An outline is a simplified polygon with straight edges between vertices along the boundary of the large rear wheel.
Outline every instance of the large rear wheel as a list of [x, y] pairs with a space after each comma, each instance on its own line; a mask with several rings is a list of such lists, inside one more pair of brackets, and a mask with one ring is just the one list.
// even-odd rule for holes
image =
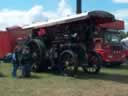
[[46, 50], [44, 42], [39, 39], [34, 39], [32, 40], [27, 44], [30, 48], [31, 50], [32, 55], [33, 53], [33, 61], [34, 61], [32, 66], [32, 70], [35, 72], [38, 72], [45, 71], [49, 68], [48, 67], [46, 63], [46, 56], [45, 58], [46, 54], [45, 56], [46, 52], [45, 54]]

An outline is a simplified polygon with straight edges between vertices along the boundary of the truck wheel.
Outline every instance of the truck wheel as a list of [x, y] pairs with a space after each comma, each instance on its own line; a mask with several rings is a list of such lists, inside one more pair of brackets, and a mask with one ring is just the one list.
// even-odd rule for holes
[[46, 61], [45, 57], [46, 59], [45, 55], [46, 57], [45, 53], [46, 51], [45, 44], [43, 43], [44, 42], [38, 39], [34, 39], [32, 40], [27, 44], [30, 48], [31, 50], [32, 55], [33, 53], [33, 62], [32, 69], [34, 72], [38, 72], [45, 71], [49, 68], [48, 67], [46, 63]]
[[60, 55], [59, 62], [59, 70], [62, 74], [70, 76], [73, 76], [75, 73], [76, 75], [76, 73], [78, 69], [78, 61], [77, 63], [78, 60], [77, 55], [71, 50], [67, 50], [63, 51]]
[[90, 52], [87, 52], [87, 57], [86, 55], [87, 59], [87, 64], [84, 65], [83, 68], [84, 71], [90, 74], [95, 74], [99, 73], [99, 72], [101, 68], [102, 61], [99, 55], [96, 53], [92, 51], [88, 51]]

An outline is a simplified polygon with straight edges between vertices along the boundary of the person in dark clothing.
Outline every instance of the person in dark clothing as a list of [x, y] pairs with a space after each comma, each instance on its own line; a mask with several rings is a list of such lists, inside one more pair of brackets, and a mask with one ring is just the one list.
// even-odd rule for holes
[[22, 66], [22, 76], [25, 77], [30, 77], [31, 76], [31, 72], [32, 58], [32, 54], [30, 53], [30, 49], [27, 47], [25, 47], [24, 49], [23, 47], [22, 54], [21, 62]]
[[21, 47], [17, 45], [13, 53], [12, 54], [12, 65], [13, 63], [12, 76], [15, 77], [16, 77], [17, 73], [17, 69], [19, 68], [20, 62], [20, 57], [21, 51]]

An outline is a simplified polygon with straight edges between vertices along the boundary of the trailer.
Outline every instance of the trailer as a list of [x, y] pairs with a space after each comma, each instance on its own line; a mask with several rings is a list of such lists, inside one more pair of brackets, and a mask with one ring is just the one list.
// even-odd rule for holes
[[21, 27], [17, 26], [12, 26], [14, 27], [10, 27], [6, 28], [6, 31], [0, 31], [0, 59], [5, 59], [6, 57], [7, 55], [8, 57], [8, 54], [12, 53], [16, 45], [16, 43], [18, 39], [19, 38], [26, 39], [27, 37], [25, 36], [28, 36], [29, 32], [26, 32], [27, 30], [24, 31]]
[[11, 52], [11, 48], [12, 50], [11, 45], [11, 39], [9, 35], [10, 35], [9, 32], [5, 31], [0, 31], [0, 59], [3, 59], [7, 53]]

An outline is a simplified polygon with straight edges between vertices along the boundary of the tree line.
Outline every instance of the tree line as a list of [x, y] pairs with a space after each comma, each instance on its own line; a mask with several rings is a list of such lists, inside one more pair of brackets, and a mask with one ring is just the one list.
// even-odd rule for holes
[[128, 31], [126, 32], [124, 31], [120, 31], [121, 37], [122, 39], [128, 37]]

